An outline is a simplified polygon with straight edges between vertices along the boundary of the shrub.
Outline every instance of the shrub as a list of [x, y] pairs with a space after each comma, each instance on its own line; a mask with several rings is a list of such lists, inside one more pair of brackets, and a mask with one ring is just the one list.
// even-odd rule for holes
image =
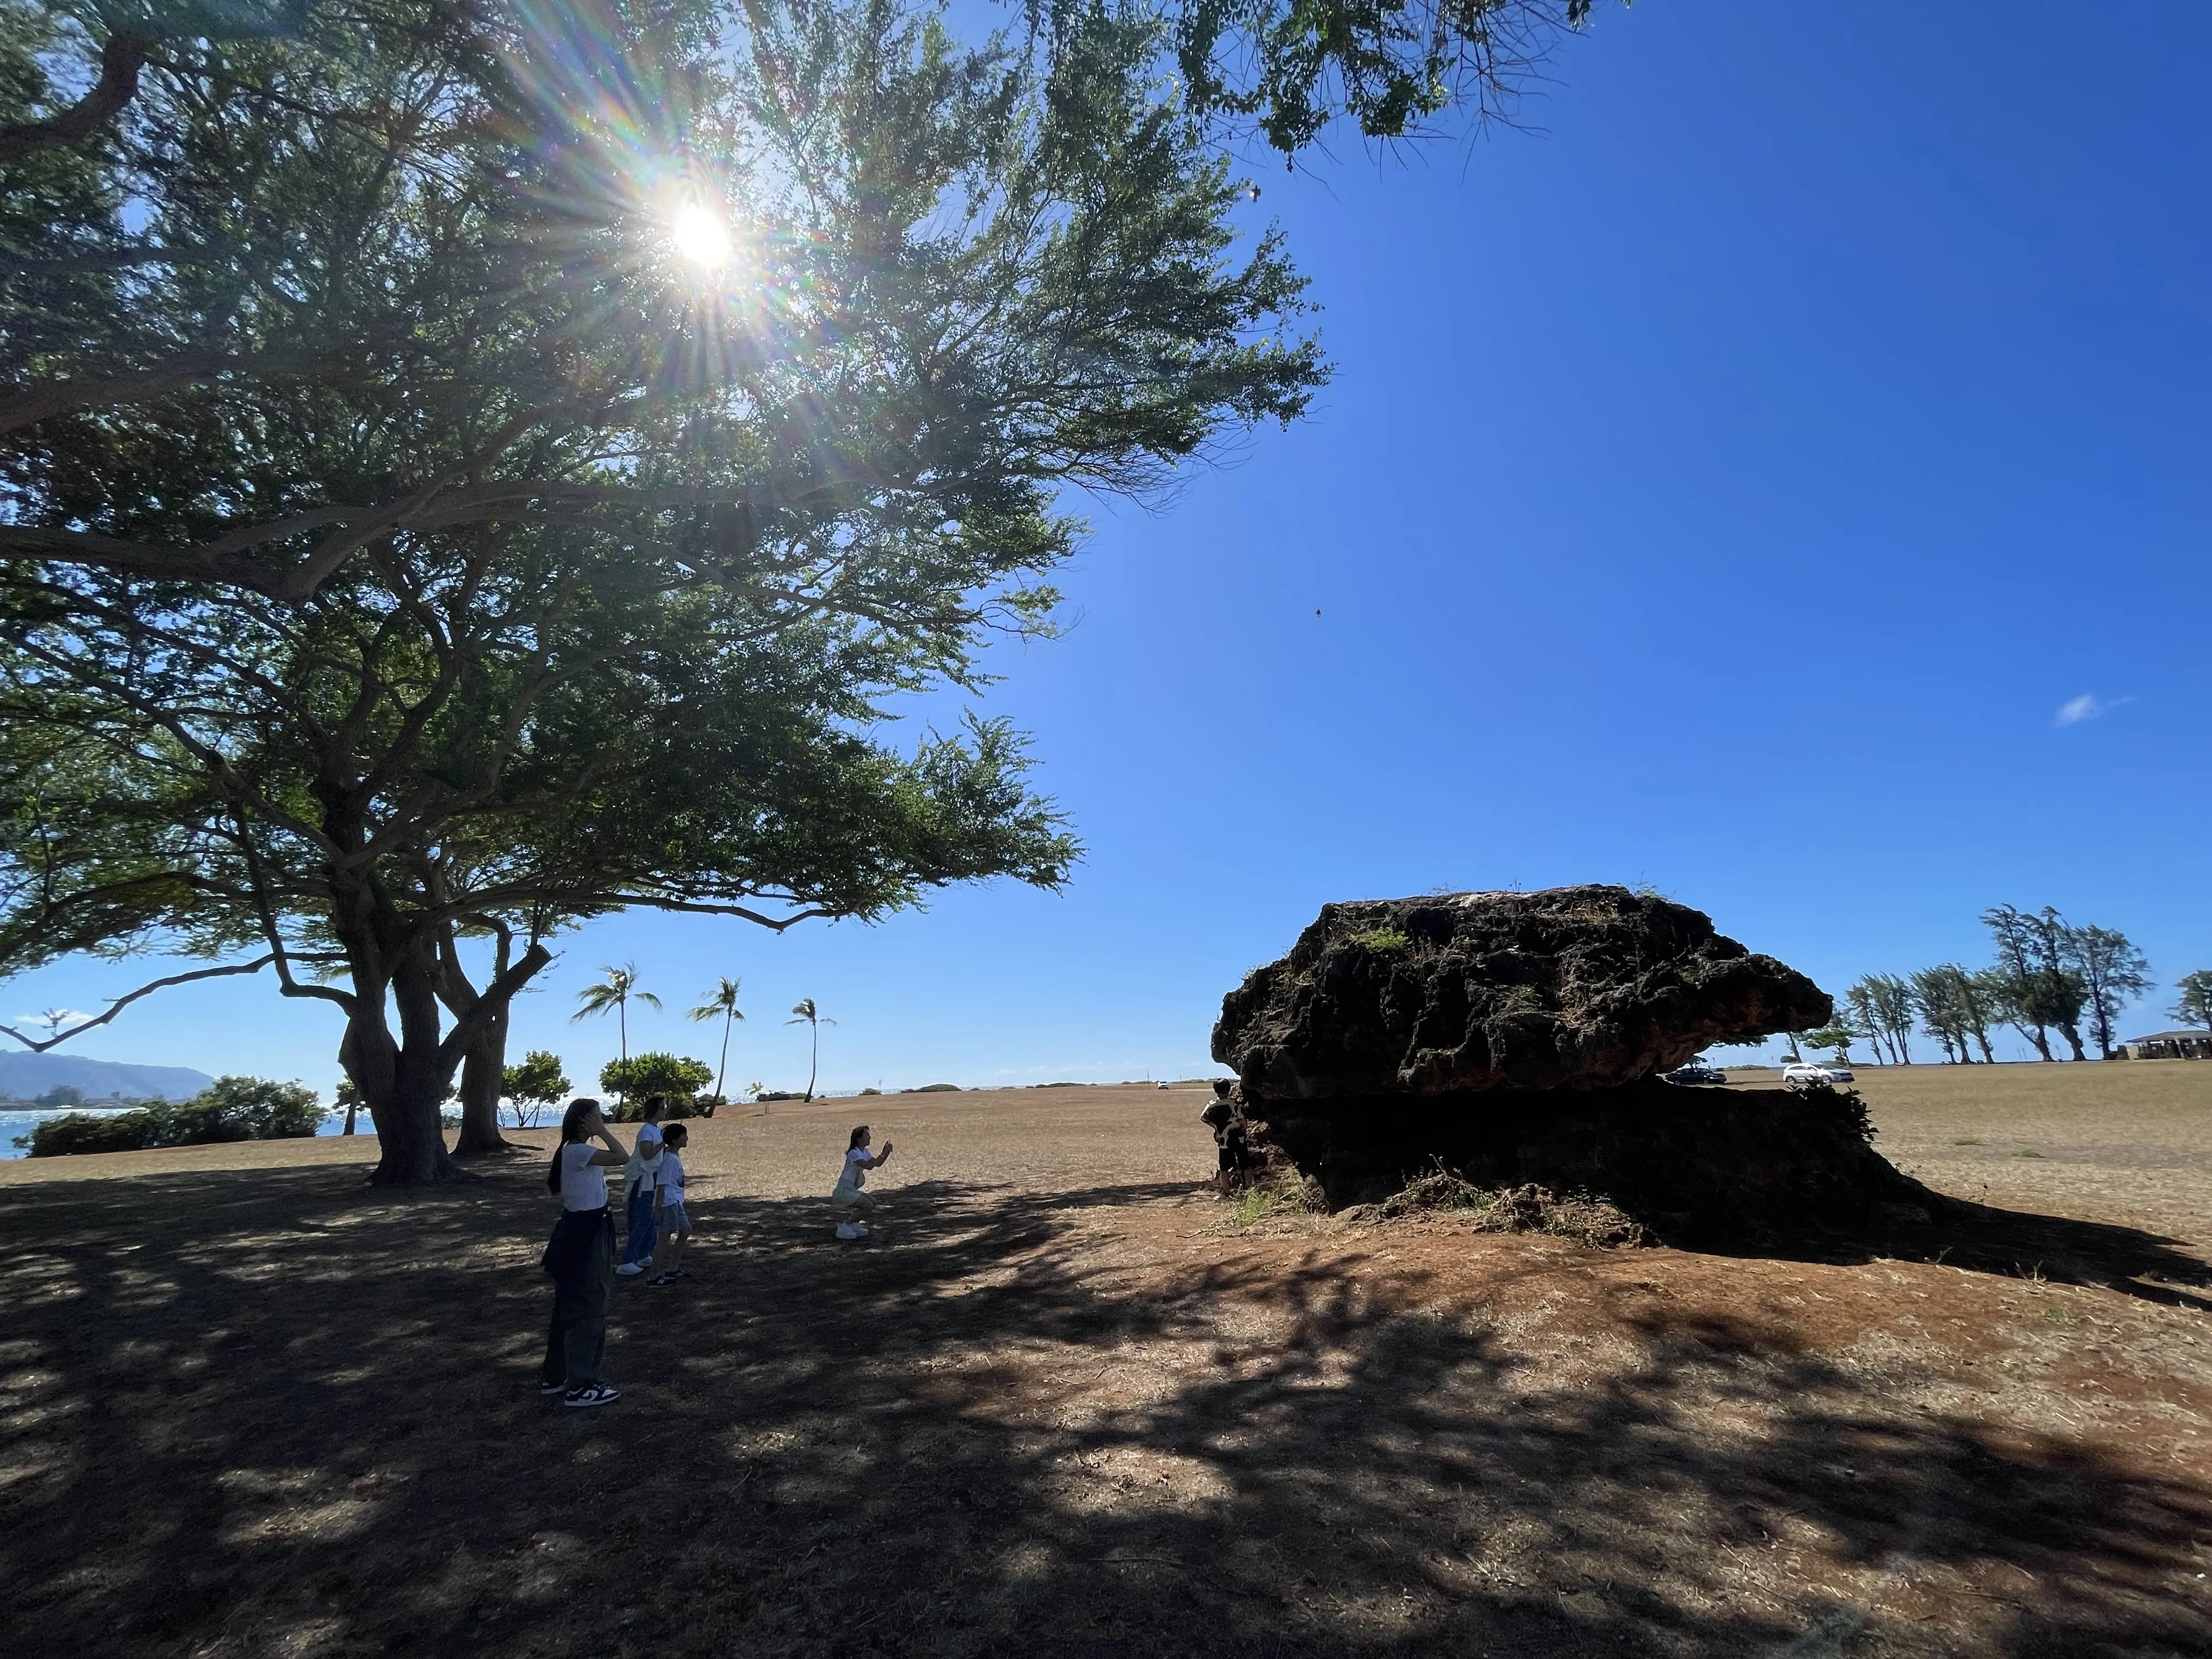
[[946, 1083], [934, 1083], [902, 1090], [899, 1092], [907, 1094], [939, 1092], [961, 1092], [960, 1085]]
[[1231, 1230], [1242, 1230], [1259, 1221], [1274, 1216], [1323, 1213], [1328, 1209], [1326, 1197], [1319, 1182], [1288, 1167], [1266, 1173], [1238, 1191], [1230, 1213], [1220, 1224]]
[[1350, 935], [1346, 942], [1354, 948], [1374, 952], [1384, 952], [1405, 948], [1409, 944], [1409, 937], [1402, 931], [1394, 927], [1380, 927]]
[[668, 1097], [671, 1119], [694, 1115], [695, 1097], [714, 1079], [714, 1069], [701, 1060], [656, 1050], [634, 1055], [626, 1061], [612, 1060], [602, 1067], [599, 1077], [602, 1093], [623, 1097], [617, 1121], [635, 1121], [643, 1099], [656, 1093]]
[[178, 1104], [159, 1102], [107, 1117], [76, 1113], [39, 1123], [24, 1143], [31, 1158], [139, 1150], [181, 1146], [313, 1136], [323, 1115], [314, 1093], [301, 1085], [242, 1076], [225, 1076], [196, 1097]]

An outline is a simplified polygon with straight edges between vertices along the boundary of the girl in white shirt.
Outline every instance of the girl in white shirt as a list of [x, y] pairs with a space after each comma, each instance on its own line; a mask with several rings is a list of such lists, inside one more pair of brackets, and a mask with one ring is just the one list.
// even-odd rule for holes
[[869, 1230], [860, 1217], [874, 1212], [877, 1200], [861, 1190], [867, 1171], [882, 1167], [893, 1152], [893, 1144], [888, 1141], [880, 1155], [870, 1153], [871, 1131], [867, 1125], [854, 1127], [832, 1195], [833, 1205], [854, 1212], [837, 1226], [836, 1237], [852, 1240], [867, 1236]]
[[562, 1208], [541, 1263], [555, 1282], [555, 1299], [541, 1378], [541, 1395], [561, 1397], [568, 1408], [587, 1408], [612, 1404], [620, 1395], [600, 1374], [613, 1272], [614, 1229], [609, 1206], [605, 1170], [623, 1165], [629, 1155], [603, 1121], [599, 1101], [585, 1098], [572, 1102], [563, 1116], [561, 1140], [548, 1175], [548, 1188], [562, 1199]]

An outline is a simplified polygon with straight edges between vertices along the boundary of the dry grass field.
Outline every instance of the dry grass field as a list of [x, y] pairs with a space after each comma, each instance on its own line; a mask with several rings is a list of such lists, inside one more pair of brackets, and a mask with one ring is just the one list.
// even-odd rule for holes
[[[393, 1197], [361, 1183], [374, 1142], [325, 1140], [0, 1164], [0, 1631], [15, 1655], [706, 1655], [2201, 1656], [2212, 1651], [2212, 1065], [2146, 1064], [1862, 1072], [1886, 1153], [1936, 1188], [1991, 1206], [1952, 1236], [1792, 1260], [1595, 1249], [1564, 1238], [1480, 1235], [1446, 1216], [1369, 1227], [1292, 1215], [1242, 1227], [1194, 1182], [1211, 1164], [1195, 1091], [1066, 1089], [842, 1101], [696, 1125], [696, 1276], [679, 1287], [620, 1285], [609, 1358], [625, 1400], [602, 1413], [563, 1413], [535, 1393], [547, 1291], [536, 1262], [550, 1216], [539, 1158], [498, 1164], [465, 1190]], [[874, 1238], [837, 1244], [825, 1196], [848, 1127], [863, 1113], [896, 1148]]]

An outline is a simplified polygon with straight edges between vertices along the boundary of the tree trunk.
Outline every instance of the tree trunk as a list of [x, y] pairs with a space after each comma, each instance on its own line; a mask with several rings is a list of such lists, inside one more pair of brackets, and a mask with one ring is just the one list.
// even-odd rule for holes
[[369, 1075], [358, 1080], [381, 1142], [381, 1157], [370, 1178], [374, 1185], [422, 1185], [473, 1179], [449, 1155], [443, 1139], [441, 1108], [452, 1069], [441, 1054], [439, 1004], [425, 951], [418, 945], [403, 953], [389, 991], [399, 1016], [400, 1038], [395, 1044], [380, 1006], [368, 1030], [357, 1018], [354, 1029], [356, 1054]]
[[2086, 1061], [2087, 1056], [2076, 1023], [2069, 1021], [2061, 1025], [2060, 1029], [2070, 1048], [2072, 1060], [2078, 1061]]
[[463, 1066], [460, 1088], [461, 1122], [453, 1151], [458, 1158], [515, 1150], [501, 1135], [497, 1114], [503, 1073], [508, 1018], [506, 1008], [491, 1015], [467, 1052]]
[[532, 965], [518, 969], [512, 962], [514, 934], [505, 925], [495, 923], [497, 931], [493, 970], [487, 991], [480, 993], [467, 976], [451, 926], [439, 934], [435, 984], [440, 1000], [458, 1022], [473, 1016], [483, 1024], [468, 1042], [461, 1067], [461, 1122], [454, 1149], [456, 1158], [516, 1150], [501, 1133], [498, 1115], [512, 994], [538, 969]]

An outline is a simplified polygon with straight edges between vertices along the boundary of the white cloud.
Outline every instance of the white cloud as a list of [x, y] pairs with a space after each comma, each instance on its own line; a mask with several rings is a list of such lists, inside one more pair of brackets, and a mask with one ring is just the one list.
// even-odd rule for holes
[[52, 1024], [57, 1029], [64, 1025], [77, 1024], [94, 1017], [89, 1012], [69, 1009], [52, 1008], [37, 1012], [19, 1014], [15, 1017], [15, 1024]]
[[2111, 711], [2135, 701], [2132, 696], [2102, 701], [2093, 694], [2085, 693], [2063, 703], [2056, 713], [2054, 724], [2063, 727], [2096, 719]]

